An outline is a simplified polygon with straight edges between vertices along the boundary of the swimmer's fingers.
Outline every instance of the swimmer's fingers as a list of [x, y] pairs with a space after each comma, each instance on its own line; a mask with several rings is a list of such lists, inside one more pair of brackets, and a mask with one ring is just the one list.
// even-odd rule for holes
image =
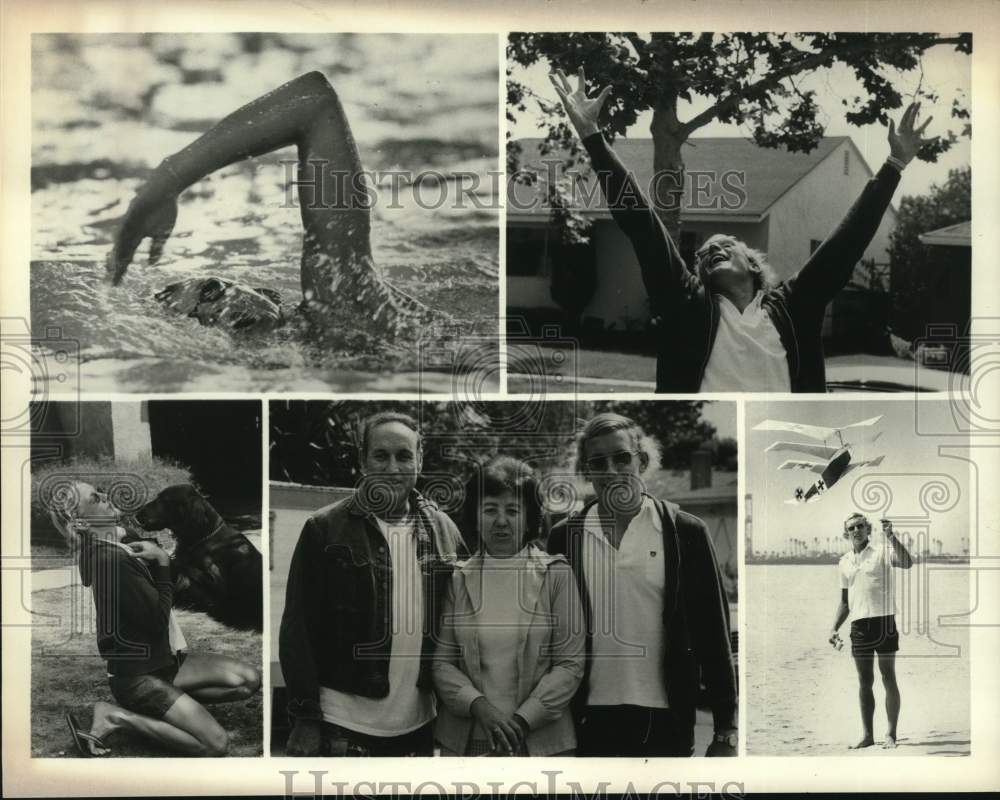
[[176, 204], [167, 209], [163, 219], [158, 222], [151, 235], [151, 244], [148, 259], [148, 264], [152, 266], [158, 262], [163, 252], [166, 243], [172, 233], [176, 220]]
[[111, 276], [112, 285], [117, 285], [121, 282], [132, 260], [141, 239], [129, 230], [126, 222], [118, 232], [111, 252], [108, 258], [107, 269]]

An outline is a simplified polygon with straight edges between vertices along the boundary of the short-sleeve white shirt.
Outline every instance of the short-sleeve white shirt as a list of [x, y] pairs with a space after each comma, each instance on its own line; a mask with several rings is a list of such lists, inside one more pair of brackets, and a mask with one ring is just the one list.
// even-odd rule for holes
[[867, 545], [860, 553], [855, 553], [852, 549], [841, 557], [839, 564], [840, 586], [848, 590], [848, 602], [851, 620], [895, 615], [893, 568], [887, 546], [881, 545], [874, 545], [870, 539]]

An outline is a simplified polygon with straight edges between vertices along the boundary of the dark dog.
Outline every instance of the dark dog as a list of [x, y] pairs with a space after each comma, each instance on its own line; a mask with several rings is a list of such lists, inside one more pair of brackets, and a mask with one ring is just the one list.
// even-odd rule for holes
[[247, 537], [227, 524], [212, 506], [191, 485], [181, 484], [166, 488], [152, 501], [141, 508], [134, 515], [135, 520], [146, 530], [170, 529], [177, 542], [172, 562], [175, 587], [174, 606], [203, 612], [231, 628], [262, 630], [263, 590], [262, 556]]

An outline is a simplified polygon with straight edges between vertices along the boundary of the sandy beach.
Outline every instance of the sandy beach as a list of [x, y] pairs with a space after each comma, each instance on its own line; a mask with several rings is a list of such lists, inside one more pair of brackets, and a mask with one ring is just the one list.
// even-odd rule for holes
[[911, 581], [897, 580], [897, 619], [901, 635], [896, 672], [903, 702], [899, 722], [899, 745], [894, 751], [881, 748], [886, 728], [884, 693], [876, 670], [875, 746], [857, 752], [846, 749], [861, 738], [856, 674], [848, 640], [849, 622], [841, 630], [845, 648], [837, 652], [826, 641], [839, 593], [835, 566], [748, 565], [747, 570], [747, 625], [742, 639], [746, 661], [747, 750], [750, 755], [856, 755], [862, 757], [893, 755], [969, 755], [971, 751], [970, 696], [968, 633], [960, 618], [942, 619], [969, 610], [968, 568], [917, 564], [910, 573]]

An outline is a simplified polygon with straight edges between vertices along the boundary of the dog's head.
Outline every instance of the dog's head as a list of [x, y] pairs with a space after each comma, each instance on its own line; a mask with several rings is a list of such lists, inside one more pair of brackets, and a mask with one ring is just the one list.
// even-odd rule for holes
[[195, 541], [209, 535], [216, 527], [220, 518], [214, 508], [190, 484], [178, 484], [162, 490], [156, 498], [139, 509], [134, 515], [136, 522], [147, 530], [160, 530], [168, 528], [179, 541]]

